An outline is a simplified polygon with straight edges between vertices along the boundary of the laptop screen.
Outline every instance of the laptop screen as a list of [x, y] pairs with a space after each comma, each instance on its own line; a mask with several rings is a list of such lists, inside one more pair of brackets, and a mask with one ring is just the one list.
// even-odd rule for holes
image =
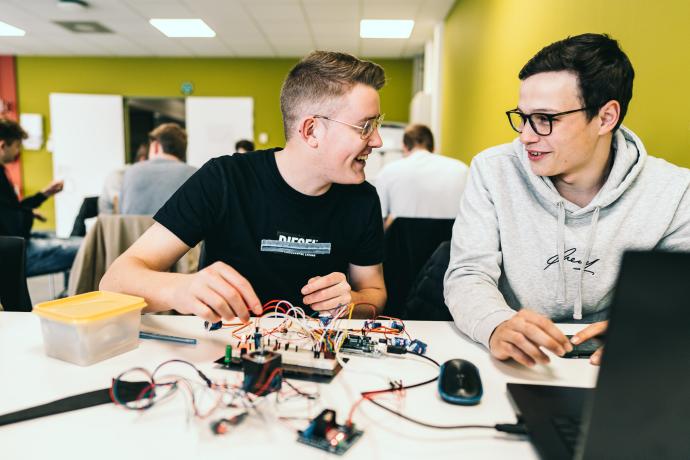
[[583, 417], [582, 435], [575, 458], [690, 458], [690, 253], [648, 252], [629, 252], [624, 255], [611, 309], [610, 324], [596, 390]]

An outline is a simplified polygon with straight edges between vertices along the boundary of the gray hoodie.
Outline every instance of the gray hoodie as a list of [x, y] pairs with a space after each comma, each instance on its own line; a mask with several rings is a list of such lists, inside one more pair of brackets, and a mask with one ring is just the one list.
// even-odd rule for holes
[[487, 345], [493, 330], [524, 306], [559, 322], [591, 322], [606, 319], [622, 253], [628, 249], [661, 249], [690, 251], [690, 170], [673, 165], [660, 158], [648, 156], [640, 139], [623, 126], [614, 135], [614, 163], [605, 184], [589, 204], [581, 208], [563, 198], [548, 177], [537, 176], [532, 171], [523, 145], [516, 138], [512, 143], [493, 147], [477, 155], [472, 162], [468, 181], [453, 230], [450, 263], [444, 279], [445, 300], [458, 328], [474, 340]]

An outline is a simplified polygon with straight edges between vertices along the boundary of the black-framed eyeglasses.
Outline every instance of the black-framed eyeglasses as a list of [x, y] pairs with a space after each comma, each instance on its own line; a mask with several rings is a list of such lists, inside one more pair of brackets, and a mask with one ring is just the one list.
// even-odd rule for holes
[[510, 110], [506, 112], [510, 124], [513, 130], [519, 133], [522, 133], [526, 120], [528, 121], [534, 132], [540, 136], [547, 136], [551, 134], [553, 129], [553, 122], [557, 117], [582, 111], [587, 110], [587, 107], [583, 107], [578, 109], [550, 114], [548, 113], [536, 113], [526, 114], [517, 109]]
[[313, 115], [314, 118], [318, 118], [336, 122], [355, 128], [360, 130], [360, 136], [362, 140], [368, 139], [381, 125], [384, 119], [385, 114], [381, 114], [374, 118], [365, 121], [364, 125], [361, 126], [349, 123], [321, 115]]

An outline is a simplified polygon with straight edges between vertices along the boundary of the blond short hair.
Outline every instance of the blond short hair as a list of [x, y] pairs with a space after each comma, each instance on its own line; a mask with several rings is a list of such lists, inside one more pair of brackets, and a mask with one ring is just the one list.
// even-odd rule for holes
[[290, 139], [292, 128], [307, 107], [311, 105], [324, 105], [346, 94], [357, 84], [363, 84], [379, 90], [385, 85], [385, 73], [382, 67], [372, 62], [359, 59], [346, 53], [322, 51], [314, 51], [301, 60], [288, 74], [282, 86], [280, 100], [283, 124], [286, 140]]

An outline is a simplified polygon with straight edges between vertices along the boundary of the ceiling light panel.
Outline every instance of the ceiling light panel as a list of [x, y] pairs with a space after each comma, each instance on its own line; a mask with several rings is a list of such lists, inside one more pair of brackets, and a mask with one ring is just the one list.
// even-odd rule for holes
[[155, 27], [168, 37], [175, 38], [179, 37], [192, 38], [206, 38], [215, 37], [216, 33], [201, 19], [167, 19], [153, 18], [148, 22]]
[[24, 30], [6, 23], [1, 21], [0, 22], [0, 36], [23, 36], [27, 33]]
[[376, 20], [366, 19], [360, 21], [360, 38], [377, 38], [400, 39], [405, 39], [409, 38], [414, 27], [414, 20]]

